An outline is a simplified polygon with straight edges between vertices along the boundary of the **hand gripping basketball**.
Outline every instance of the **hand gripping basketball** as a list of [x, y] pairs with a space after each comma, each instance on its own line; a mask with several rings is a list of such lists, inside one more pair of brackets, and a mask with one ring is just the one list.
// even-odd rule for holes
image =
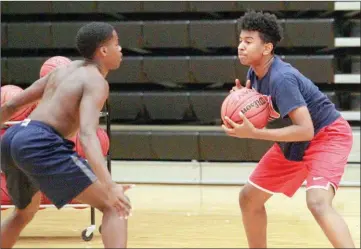
[[[234, 85], [230, 91], [231, 92], [238, 90], [243, 88], [239, 79], [235, 79], [235, 87]], [[246, 81], [246, 85], [245, 87], [250, 89], [251, 88], [251, 84], [250, 80], [248, 80]]]

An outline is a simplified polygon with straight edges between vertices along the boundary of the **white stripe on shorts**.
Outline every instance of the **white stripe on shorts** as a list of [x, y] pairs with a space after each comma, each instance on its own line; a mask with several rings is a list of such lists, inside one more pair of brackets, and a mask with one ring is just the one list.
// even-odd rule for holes
[[93, 182], [97, 179], [95, 175], [81, 160], [77, 157], [72, 155], [71, 157], [74, 162], [83, 172], [86, 176], [88, 176], [89, 179]]

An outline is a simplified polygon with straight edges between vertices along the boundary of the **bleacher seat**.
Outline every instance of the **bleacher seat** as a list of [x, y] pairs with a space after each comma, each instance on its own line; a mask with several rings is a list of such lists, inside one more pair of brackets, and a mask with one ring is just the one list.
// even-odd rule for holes
[[221, 110], [221, 106], [224, 100], [229, 93], [230, 92], [224, 91], [220, 92], [204, 91], [200, 92], [190, 92], [189, 99], [192, 108], [197, 118], [201, 124], [211, 124], [220, 123], [221, 116], [220, 114]]
[[360, 19], [352, 19], [351, 22], [352, 27], [351, 28], [351, 36], [354, 37], [360, 37], [361, 35], [361, 30], [360, 32], [361, 28]]
[[142, 75], [142, 63], [143, 57], [139, 56], [130, 57], [124, 56], [123, 61], [119, 68], [117, 70], [111, 71], [107, 77], [108, 82], [111, 84], [137, 83], [141, 83], [144, 82]]
[[205, 2], [199, 1], [189, 1], [190, 9], [191, 12], [225, 12], [236, 11], [238, 6], [236, 1], [209, 1]]
[[[88, 22], [52, 22], [52, 27], [53, 43], [52, 48], [75, 48], [75, 37], [78, 31], [81, 27]], [[142, 38], [141, 34], [142, 26], [142, 22], [138, 22], [107, 22], [112, 25], [113, 25], [118, 34], [119, 40], [120, 45], [124, 48], [138, 48], [142, 46]]]
[[285, 43], [290, 47], [330, 47], [330, 48], [334, 46], [334, 29], [333, 25], [334, 21], [333, 19], [286, 19], [284, 29], [284, 34]]
[[151, 136], [151, 132], [133, 131], [112, 131], [112, 139], [111, 154], [113, 160], [136, 160], [155, 159], [155, 155], [152, 151], [150, 142]]
[[194, 131], [177, 132], [171, 131], [152, 131], [150, 138], [151, 149], [154, 154], [156, 160], [174, 160], [176, 157], [176, 160], [197, 160], [199, 157], [198, 152], [198, 132]]
[[353, 56], [352, 58], [352, 62], [350, 63], [352, 63], [351, 68], [352, 66], [351, 72], [354, 74], [358, 74], [356, 73], [360, 74], [360, 66], [361, 56]]
[[190, 47], [188, 29], [189, 21], [148, 21], [144, 22], [143, 29], [143, 33], [144, 47], [151, 48], [185, 48]]
[[172, 84], [173, 83], [187, 83], [190, 81], [189, 74], [189, 58], [184, 56], [184, 57], [180, 56], [166, 57], [160, 56], [162, 57], [144, 57], [143, 63], [144, 67], [144, 74], [147, 82], [156, 83]]
[[334, 2], [328, 1], [284, 1], [285, 9], [287, 11], [332, 11], [334, 8]]
[[350, 98], [351, 96], [350, 110], [355, 111], [359, 111], [361, 110], [360, 105], [361, 107], [361, 100], [360, 93], [352, 92]]
[[140, 1], [96, 1], [97, 5], [97, 11], [100, 13], [126, 13], [141, 12], [141, 6], [142, 2]]
[[237, 20], [221, 20], [219, 21], [191, 21], [189, 26], [190, 34], [191, 46], [197, 48], [208, 48], [231, 47], [237, 47], [238, 42]]
[[144, 93], [143, 98], [143, 102], [151, 120], [176, 120], [181, 121], [189, 110], [190, 106], [188, 96], [189, 98], [189, 93], [185, 92], [154, 92], [148, 91]]
[[128, 48], [130, 49], [135, 48], [139, 48], [143, 46], [142, 33], [142, 28], [143, 22], [141, 21], [128, 21], [126, 22], [108, 22], [114, 27], [118, 34], [119, 42], [122, 48]]
[[8, 72], [7, 62], [7, 58], [3, 57], [1, 59], [1, 81], [0, 83], [3, 84], [8, 82], [8, 78], [7, 77], [8, 73], [7, 70]]
[[[323, 56], [282, 56], [284, 60], [289, 63], [295, 67], [303, 74], [310, 79], [315, 83], [333, 83], [335, 70], [334, 69], [334, 55], [325, 55]], [[322, 71], [319, 70], [322, 69]]]
[[52, 43], [51, 32], [51, 22], [43, 22], [39, 23], [7, 23], [8, 29], [8, 48], [36, 49], [39, 48], [50, 48]]
[[25, 57], [23, 58], [19, 57], [11, 58], [13, 57], [8, 57], [7, 61], [8, 73], [7, 79], [7, 83], [16, 84], [31, 84], [37, 80], [38, 78], [39, 80], [39, 74], [41, 66], [44, 62], [44, 58], [38, 57]]
[[51, 2], [52, 6], [52, 12], [55, 13], [65, 13], [63, 14], [72, 13], [96, 13], [97, 11], [97, 1], [53, 1]]
[[86, 24], [86, 22], [54, 22], [51, 24], [52, 28], [52, 48], [75, 48], [75, 37], [78, 31], [82, 26]]
[[268, 1], [237, 1], [237, 10], [240, 11], [246, 11], [250, 9], [256, 10], [259, 11], [267, 11], [271, 12], [276, 11], [284, 11], [285, 9], [285, 1], [272, 1], [274, 2]]
[[249, 139], [242, 139], [231, 137], [223, 132], [207, 132], [205, 131], [200, 133], [199, 138], [199, 142], [200, 160], [203, 161], [257, 161], [260, 159], [260, 155], [267, 151], [270, 146], [270, 143], [249, 142]]
[[235, 56], [192, 56], [190, 59], [190, 68], [191, 78], [193, 83], [221, 83], [234, 82], [236, 77], [235, 62]]
[[1, 46], [2, 48], [6, 48], [7, 46], [8, 39], [7, 34], [7, 24], [5, 23], [1, 23]]
[[28, 1], [30, 2], [22, 1], [2, 1], [1, 4], [1, 10], [2, 14], [28, 14], [47, 13], [51, 13], [52, 11], [52, 2], [50, 1]]
[[143, 6], [143, 12], [149, 13], [156, 12], [174, 13], [181, 12], [186, 12], [189, 10], [188, 3], [187, 1], [144, 1], [142, 2]]
[[143, 96], [143, 92], [116, 92], [112, 91], [114, 92], [110, 92], [109, 100], [109, 104], [111, 109], [111, 117], [110, 117], [113, 122], [122, 121], [136, 121], [139, 116], [144, 116], [144, 108], [142, 100]]

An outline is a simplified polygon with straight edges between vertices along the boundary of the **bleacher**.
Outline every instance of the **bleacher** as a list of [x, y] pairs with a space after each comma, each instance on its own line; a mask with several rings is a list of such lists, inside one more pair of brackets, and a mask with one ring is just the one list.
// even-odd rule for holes
[[1, 78], [2, 83], [26, 86], [38, 79], [41, 64], [50, 56], [61, 55], [74, 59], [79, 57], [74, 46], [74, 37], [80, 26], [89, 21], [105, 21], [114, 25], [118, 32], [124, 56], [124, 62], [118, 70], [109, 74], [108, 80], [111, 88], [110, 100], [112, 125], [112, 141], [111, 152], [113, 160], [193, 161], [206, 162], [257, 162], [272, 143], [247, 139], [236, 139], [227, 136], [220, 127], [220, 105], [237, 78], [245, 80], [247, 68], [239, 64], [237, 57], [238, 36], [237, 19], [249, 8], [271, 12], [277, 15], [284, 29], [284, 39], [277, 48], [276, 52], [310, 78], [332, 101], [356, 130], [354, 150], [348, 161], [360, 163], [359, 127], [360, 121], [360, 2], [306, 2], [302, 1], [278, 2], [208, 1], [150, 2], [146, 1], [114, 2], [91, 1], [67, 2], [13, 2], [1, 2]]

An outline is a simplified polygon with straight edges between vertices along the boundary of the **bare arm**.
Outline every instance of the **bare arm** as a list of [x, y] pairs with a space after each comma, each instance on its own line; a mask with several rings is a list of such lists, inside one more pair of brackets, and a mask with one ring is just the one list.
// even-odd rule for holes
[[112, 180], [109, 172], [105, 166], [104, 157], [102, 153], [101, 146], [96, 133], [99, 123], [99, 118], [100, 112], [108, 95], [108, 87], [104, 81], [105, 80], [99, 78], [98, 82], [94, 82], [91, 84], [84, 83], [83, 95], [80, 104], [80, 111], [79, 109], [80, 117], [80, 142], [86, 157], [89, 163], [95, 174], [101, 183], [104, 184], [107, 188], [111, 188], [114, 184]]
[[292, 125], [283, 128], [273, 129], [255, 129], [254, 136], [255, 139], [269, 140], [274, 141], [282, 142], [305, 141], [309, 141], [313, 138], [314, 134], [314, 129], [313, 124], [308, 110], [306, 106], [302, 106], [291, 111], [288, 115], [292, 121]]
[[1, 107], [0, 112], [1, 113], [0, 122], [1, 125], [5, 122], [9, 120], [12, 115], [25, 106], [37, 101], [42, 98], [49, 76], [48, 76], [41, 78], [33, 83], [30, 87], [27, 88], [22, 92], [7, 102]]

